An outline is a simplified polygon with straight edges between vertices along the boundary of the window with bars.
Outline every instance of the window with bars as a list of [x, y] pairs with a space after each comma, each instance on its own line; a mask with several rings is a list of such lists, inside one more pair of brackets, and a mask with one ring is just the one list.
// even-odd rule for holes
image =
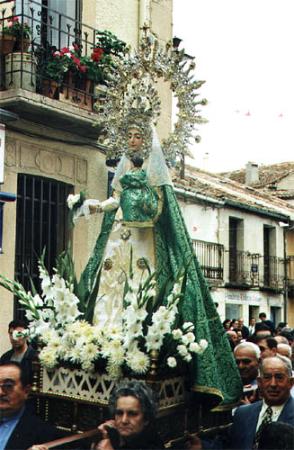
[[[66, 197], [73, 191], [73, 187], [68, 184], [54, 180], [30, 175], [18, 174], [17, 199], [16, 230], [15, 273], [15, 279], [22, 283], [26, 289], [30, 290], [30, 277], [38, 288], [38, 271], [37, 262], [44, 248], [46, 249], [45, 260], [46, 266], [50, 272], [54, 266], [56, 256], [66, 248], [69, 239], [68, 214], [68, 210], [66, 206]], [[24, 316], [24, 312], [16, 299], [15, 301], [15, 318], [22, 319]]]

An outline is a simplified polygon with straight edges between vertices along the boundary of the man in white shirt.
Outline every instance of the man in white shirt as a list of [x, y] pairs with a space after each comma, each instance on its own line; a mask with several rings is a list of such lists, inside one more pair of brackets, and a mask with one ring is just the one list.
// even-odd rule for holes
[[258, 385], [264, 400], [248, 405], [240, 406], [236, 411], [234, 415], [231, 431], [231, 443], [230, 448], [244, 450], [248, 450], [253, 448], [257, 448], [259, 436], [264, 426], [269, 422], [280, 421], [294, 425], [294, 398], [291, 397], [290, 392], [293, 385], [293, 381], [291, 364], [289, 360], [283, 356], [267, 357], [262, 360], [259, 369], [259, 375], [257, 379]]

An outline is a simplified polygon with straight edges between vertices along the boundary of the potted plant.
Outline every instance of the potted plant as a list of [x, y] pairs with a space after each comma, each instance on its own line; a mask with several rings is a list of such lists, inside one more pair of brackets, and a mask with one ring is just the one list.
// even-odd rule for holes
[[10, 20], [8, 20], [7, 25], [3, 26], [2, 31], [2, 41], [10, 41], [14, 42], [10, 44], [9, 49], [5, 49], [5, 53], [2, 51], [3, 54], [6, 54], [14, 52], [27, 52], [29, 47], [30, 43], [31, 30], [29, 26], [26, 22], [20, 22], [18, 16], [12, 16]]
[[35, 54], [37, 61], [37, 83], [38, 89], [42, 94], [51, 98], [59, 99], [59, 91], [64, 81], [64, 77], [68, 70], [68, 62], [65, 58], [60, 55], [55, 46], [51, 46], [47, 43], [44, 47], [40, 47], [35, 50]]
[[76, 103], [82, 108], [92, 110], [93, 102], [94, 85], [101, 83], [106, 82], [106, 78], [101, 61], [103, 57], [103, 49], [94, 49], [90, 57], [86, 55], [82, 55], [82, 48], [79, 44], [75, 43], [70, 48], [66, 47], [55, 53], [56, 57], [63, 61], [63, 62], [67, 67], [67, 73], [65, 77], [65, 81], [63, 91], [61, 98], [66, 101], [70, 101]]

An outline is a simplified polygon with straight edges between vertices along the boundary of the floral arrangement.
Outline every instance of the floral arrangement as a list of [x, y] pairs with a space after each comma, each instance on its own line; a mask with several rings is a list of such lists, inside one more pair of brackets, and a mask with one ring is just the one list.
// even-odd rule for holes
[[29, 26], [26, 22], [21, 23], [18, 16], [12, 16], [10, 20], [8, 21], [6, 26], [4, 26], [2, 30], [3, 34], [8, 34], [16, 37], [16, 39], [20, 41], [23, 39], [29, 39], [31, 34], [31, 30]]
[[[68, 365], [72, 367], [80, 367], [85, 370], [105, 369], [114, 380], [124, 374], [142, 375], [147, 373], [151, 366], [152, 356], [156, 355], [163, 369], [180, 367], [190, 362], [195, 354], [202, 354], [207, 346], [207, 341], [203, 339], [195, 343], [194, 326], [189, 322], [181, 323], [178, 307], [183, 295], [185, 284], [185, 273], [180, 273], [165, 299], [164, 304], [155, 291], [157, 272], [150, 273], [145, 281], [135, 284], [131, 273], [125, 284], [121, 322], [102, 327], [91, 323], [89, 312], [93, 305], [79, 300], [75, 293], [76, 287], [75, 277], [68, 261], [63, 257], [59, 261], [52, 277], [44, 267], [44, 253], [39, 261], [39, 271], [41, 283], [41, 294], [25, 291], [21, 284], [10, 280], [0, 275], [0, 285], [14, 293], [19, 299], [20, 304], [24, 306], [29, 323], [30, 337], [37, 337], [42, 347], [39, 357], [42, 364], [50, 370], [59, 365]], [[72, 203], [77, 204], [76, 199], [72, 198]]]

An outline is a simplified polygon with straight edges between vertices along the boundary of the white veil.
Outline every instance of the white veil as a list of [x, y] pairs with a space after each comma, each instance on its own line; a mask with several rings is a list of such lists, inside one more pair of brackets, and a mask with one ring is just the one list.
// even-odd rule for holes
[[[172, 183], [168, 168], [165, 160], [156, 130], [154, 126], [152, 126], [152, 142], [151, 151], [147, 160], [144, 162], [143, 167], [146, 170], [147, 178], [151, 186], [173, 185]], [[120, 178], [133, 167], [132, 163], [129, 158], [125, 155], [123, 155], [117, 167], [112, 183], [112, 188], [117, 191], [123, 191], [120, 183]]]

